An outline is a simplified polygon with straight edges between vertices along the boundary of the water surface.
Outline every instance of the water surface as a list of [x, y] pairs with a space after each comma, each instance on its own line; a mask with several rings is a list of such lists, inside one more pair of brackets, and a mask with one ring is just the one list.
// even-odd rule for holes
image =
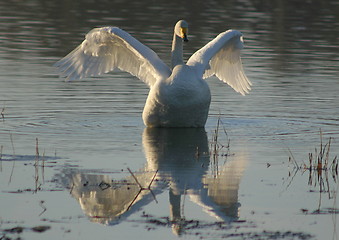
[[[299, 164], [307, 163], [309, 154], [320, 148], [320, 128], [323, 135], [323, 144], [333, 137], [329, 157], [331, 161], [338, 153], [339, 126], [338, 13], [339, 6], [336, 1], [307, 2], [300, 5], [297, 1], [275, 1], [268, 3], [253, 1], [198, 1], [194, 4], [176, 1], [145, 1], [141, 2], [111, 1], [23, 1], [0, 2], [1, 35], [0, 58], [0, 123], [1, 235], [26, 239], [88, 239], [92, 238], [111, 239], [154, 239], [158, 238], [175, 239], [180, 235], [186, 238], [276, 239], [338, 239], [338, 232], [336, 194], [338, 190], [337, 175], [330, 172], [322, 172], [323, 186], [315, 172], [295, 171], [294, 164], [288, 161], [291, 154]], [[81, 43], [85, 34], [94, 27], [107, 25], [120, 26], [158, 53], [166, 63], [170, 63], [170, 48], [174, 22], [183, 17], [190, 25], [190, 42], [185, 45], [185, 59], [219, 33], [231, 28], [243, 31], [246, 47], [243, 51], [243, 62], [246, 74], [254, 84], [250, 94], [243, 97], [215, 78], [208, 79], [212, 94], [211, 108], [205, 130], [187, 130], [145, 129], [140, 116], [149, 90], [142, 82], [126, 73], [116, 72], [99, 77], [66, 83], [56, 75], [53, 64]], [[218, 119], [222, 121], [218, 144], [218, 155], [213, 155], [213, 138]], [[42, 233], [34, 232], [31, 228], [44, 225], [52, 227]], [[13, 233], [4, 231], [19, 226], [24, 227], [22, 233]]]

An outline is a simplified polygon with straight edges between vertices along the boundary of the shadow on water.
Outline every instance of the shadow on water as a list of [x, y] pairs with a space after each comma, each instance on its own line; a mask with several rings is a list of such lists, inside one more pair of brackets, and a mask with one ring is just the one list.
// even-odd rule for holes
[[[118, 179], [111, 175], [107, 175], [83, 173], [73, 169], [65, 169], [62, 173], [62, 180], [65, 187], [70, 188], [71, 195], [78, 201], [86, 215], [90, 217], [92, 221], [104, 224], [119, 224], [136, 211], [153, 201], [157, 201], [156, 196], [161, 193], [169, 191], [169, 198], [170, 212], [168, 218], [176, 235], [181, 233], [187, 220], [185, 220], [183, 205], [185, 200], [189, 199], [200, 207], [217, 221], [229, 222], [238, 220], [238, 212], [240, 204], [238, 200], [238, 190], [240, 181], [247, 160], [241, 157], [225, 163], [219, 170], [217, 175], [209, 175], [210, 160], [208, 139], [204, 129], [165, 129], [157, 128], [144, 130], [142, 139], [146, 160], [145, 167], [131, 174]], [[156, 173], [156, 177], [149, 189], [140, 190], [139, 184], [146, 187], [150, 184]]]

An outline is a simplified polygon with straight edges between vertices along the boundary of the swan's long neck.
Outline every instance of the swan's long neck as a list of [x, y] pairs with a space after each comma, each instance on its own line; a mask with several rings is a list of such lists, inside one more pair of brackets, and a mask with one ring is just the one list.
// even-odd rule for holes
[[183, 42], [182, 38], [181, 38], [174, 33], [172, 44], [172, 49], [171, 54], [172, 54], [171, 58], [172, 70], [175, 66], [179, 65], [182, 65], [183, 63]]

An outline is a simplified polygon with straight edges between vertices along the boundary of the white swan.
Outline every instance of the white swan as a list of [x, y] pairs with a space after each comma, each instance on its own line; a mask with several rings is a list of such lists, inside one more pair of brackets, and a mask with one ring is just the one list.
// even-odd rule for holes
[[207, 119], [211, 97], [209, 87], [203, 79], [214, 75], [224, 82], [228, 84], [236, 91], [243, 95], [249, 92], [251, 83], [244, 73], [240, 57], [240, 51], [243, 47], [242, 35], [239, 31], [231, 30], [221, 33], [217, 37], [191, 56], [185, 65], [183, 61], [183, 41], [187, 41], [187, 35], [188, 25], [186, 21], [180, 20], [175, 24], [172, 46], [172, 70], [158, 57], [156, 53], [126, 32], [116, 27], [108, 27], [96, 28], [90, 31], [81, 45], [55, 64], [60, 72], [61, 76], [66, 77], [66, 81], [103, 74], [118, 68], [137, 77], [148, 85], [150, 89], [142, 115], [144, 124], [149, 127], [204, 127]]

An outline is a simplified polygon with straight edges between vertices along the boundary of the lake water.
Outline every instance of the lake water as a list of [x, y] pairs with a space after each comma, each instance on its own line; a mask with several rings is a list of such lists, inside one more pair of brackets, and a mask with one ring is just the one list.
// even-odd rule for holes
[[[264, 3], [259, 1], [199, 1], [195, 2], [169, 1], [31, 1], [1, 1], [0, 6], [0, 111], [0, 157], [0, 238], [48, 239], [176, 239], [180, 236], [185, 239], [338, 239], [338, 175], [330, 165], [339, 153], [339, 6], [338, 1], [273, 1]], [[185, 59], [219, 33], [231, 28], [239, 30], [244, 34], [245, 48], [242, 53], [245, 72], [254, 85], [250, 94], [243, 97], [215, 78], [207, 79], [212, 95], [211, 109], [205, 129], [145, 129], [141, 116], [149, 88], [140, 81], [125, 72], [114, 72], [99, 77], [66, 83], [58, 77], [52, 65], [81, 43], [85, 34], [94, 27], [108, 25], [119, 26], [153, 49], [166, 63], [170, 63], [170, 49], [174, 23], [181, 18], [186, 19], [190, 26], [189, 33], [190, 42], [185, 45]], [[323, 146], [331, 140], [328, 168], [321, 170], [298, 169], [294, 166], [309, 165], [309, 153], [320, 154], [321, 132]], [[214, 132], [220, 120], [217, 145]]]

